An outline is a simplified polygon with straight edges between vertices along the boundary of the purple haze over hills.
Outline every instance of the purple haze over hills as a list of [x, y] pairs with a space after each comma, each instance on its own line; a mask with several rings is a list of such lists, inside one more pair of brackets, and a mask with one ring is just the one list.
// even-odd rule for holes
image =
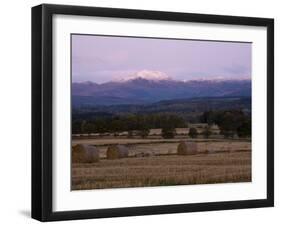
[[251, 80], [213, 80], [191, 81], [186, 82], [174, 80], [157, 80], [157, 81], [140, 78], [137, 78], [132, 80], [119, 82], [110, 82], [99, 84], [90, 82], [78, 83], [72, 83], [72, 94], [73, 106], [111, 105], [132, 104], [143, 104], [157, 102], [163, 100], [173, 100], [194, 98], [207, 97], [251, 97]]

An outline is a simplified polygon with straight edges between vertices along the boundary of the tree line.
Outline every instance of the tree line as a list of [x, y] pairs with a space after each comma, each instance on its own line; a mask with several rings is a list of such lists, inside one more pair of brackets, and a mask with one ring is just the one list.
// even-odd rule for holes
[[219, 126], [222, 135], [226, 137], [232, 137], [236, 134], [240, 137], [251, 137], [251, 115], [245, 113], [241, 110], [231, 110], [227, 111], [208, 111], [204, 112], [200, 118], [202, 123], [206, 123], [209, 125], [215, 124]]
[[158, 114], [135, 114], [121, 115], [109, 117], [98, 117], [95, 119], [88, 120], [82, 119], [83, 120], [76, 119], [72, 121], [72, 134], [83, 133], [103, 133], [107, 132], [114, 133], [125, 131], [132, 131], [137, 130], [142, 131], [146, 131], [150, 129], [167, 127], [178, 128], [187, 127], [187, 124], [184, 119], [176, 115], [172, 114], [156, 113]]
[[[163, 113], [156, 113], [152, 114], [133, 114], [110, 116], [102, 116], [87, 120], [85, 119], [74, 119], [72, 122], [72, 134], [97, 133], [116, 133], [127, 131], [129, 137], [133, 137], [133, 131], [138, 131], [138, 135], [144, 138], [148, 136], [150, 128], [151, 129], [161, 128], [163, 138], [173, 138], [175, 135], [175, 128], [188, 128], [188, 122], [178, 115]], [[220, 111], [204, 111], [200, 117], [200, 122], [208, 124], [201, 134], [206, 138], [212, 135], [212, 131], [211, 126], [214, 124], [218, 126], [222, 135], [227, 138], [235, 137], [236, 133], [239, 137], [251, 137], [251, 116], [241, 110], [229, 110], [227, 111], [224, 110]], [[190, 128], [189, 137], [196, 138], [199, 134], [196, 128]]]

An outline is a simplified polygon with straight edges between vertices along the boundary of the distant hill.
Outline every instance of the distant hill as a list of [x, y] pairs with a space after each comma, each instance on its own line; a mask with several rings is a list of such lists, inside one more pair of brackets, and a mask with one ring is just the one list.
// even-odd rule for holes
[[151, 80], [140, 78], [119, 82], [109, 82], [101, 84], [91, 83], [93, 82], [77, 83], [72, 83], [72, 101], [73, 107], [104, 105], [138, 104], [143, 104], [152, 103], [163, 100], [188, 99], [186, 98], [203, 97], [246, 96], [247, 97], [251, 96], [251, 80], [213, 80], [191, 81], [185, 82], [168, 79], [160, 80]]
[[98, 117], [111, 117], [115, 115], [130, 114], [137, 114], [160, 113], [169, 113], [176, 114], [187, 120], [192, 120], [196, 118], [200, 115], [205, 111], [214, 110], [223, 110], [238, 109], [243, 110], [246, 114], [250, 114], [251, 110], [251, 97], [199, 97], [201, 98], [179, 99], [169, 100], [165, 100], [153, 103], [143, 104], [130, 104], [112, 105], [108, 106], [104, 105], [98, 105], [87, 108], [77, 108], [73, 110], [73, 117], [77, 119], [77, 118], [92, 119]]

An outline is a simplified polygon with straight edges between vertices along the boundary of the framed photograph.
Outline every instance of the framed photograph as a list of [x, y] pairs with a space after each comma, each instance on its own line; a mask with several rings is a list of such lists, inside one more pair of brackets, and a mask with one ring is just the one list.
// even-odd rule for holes
[[43, 4], [32, 8], [32, 217], [41, 221], [47, 221], [128, 216], [218, 210], [266, 207], [274, 206], [274, 23], [273, 19], [169, 12]]

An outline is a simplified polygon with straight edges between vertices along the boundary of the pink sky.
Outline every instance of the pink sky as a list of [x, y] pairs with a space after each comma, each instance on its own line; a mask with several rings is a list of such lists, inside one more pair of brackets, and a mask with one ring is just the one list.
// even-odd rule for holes
[[247, 79], [251, 78], [251, 43], [226, 42], [162, 39], [140, 38], [104, 36], [84, 35], [72, 35], [72, 78], [73, 82], [77, 82], [90, 81], [98, 83], [102, 83], [118, 79], [129, 77], [139, 71], [157, 71], [165, 74], [175, 80], [219, 79]]

